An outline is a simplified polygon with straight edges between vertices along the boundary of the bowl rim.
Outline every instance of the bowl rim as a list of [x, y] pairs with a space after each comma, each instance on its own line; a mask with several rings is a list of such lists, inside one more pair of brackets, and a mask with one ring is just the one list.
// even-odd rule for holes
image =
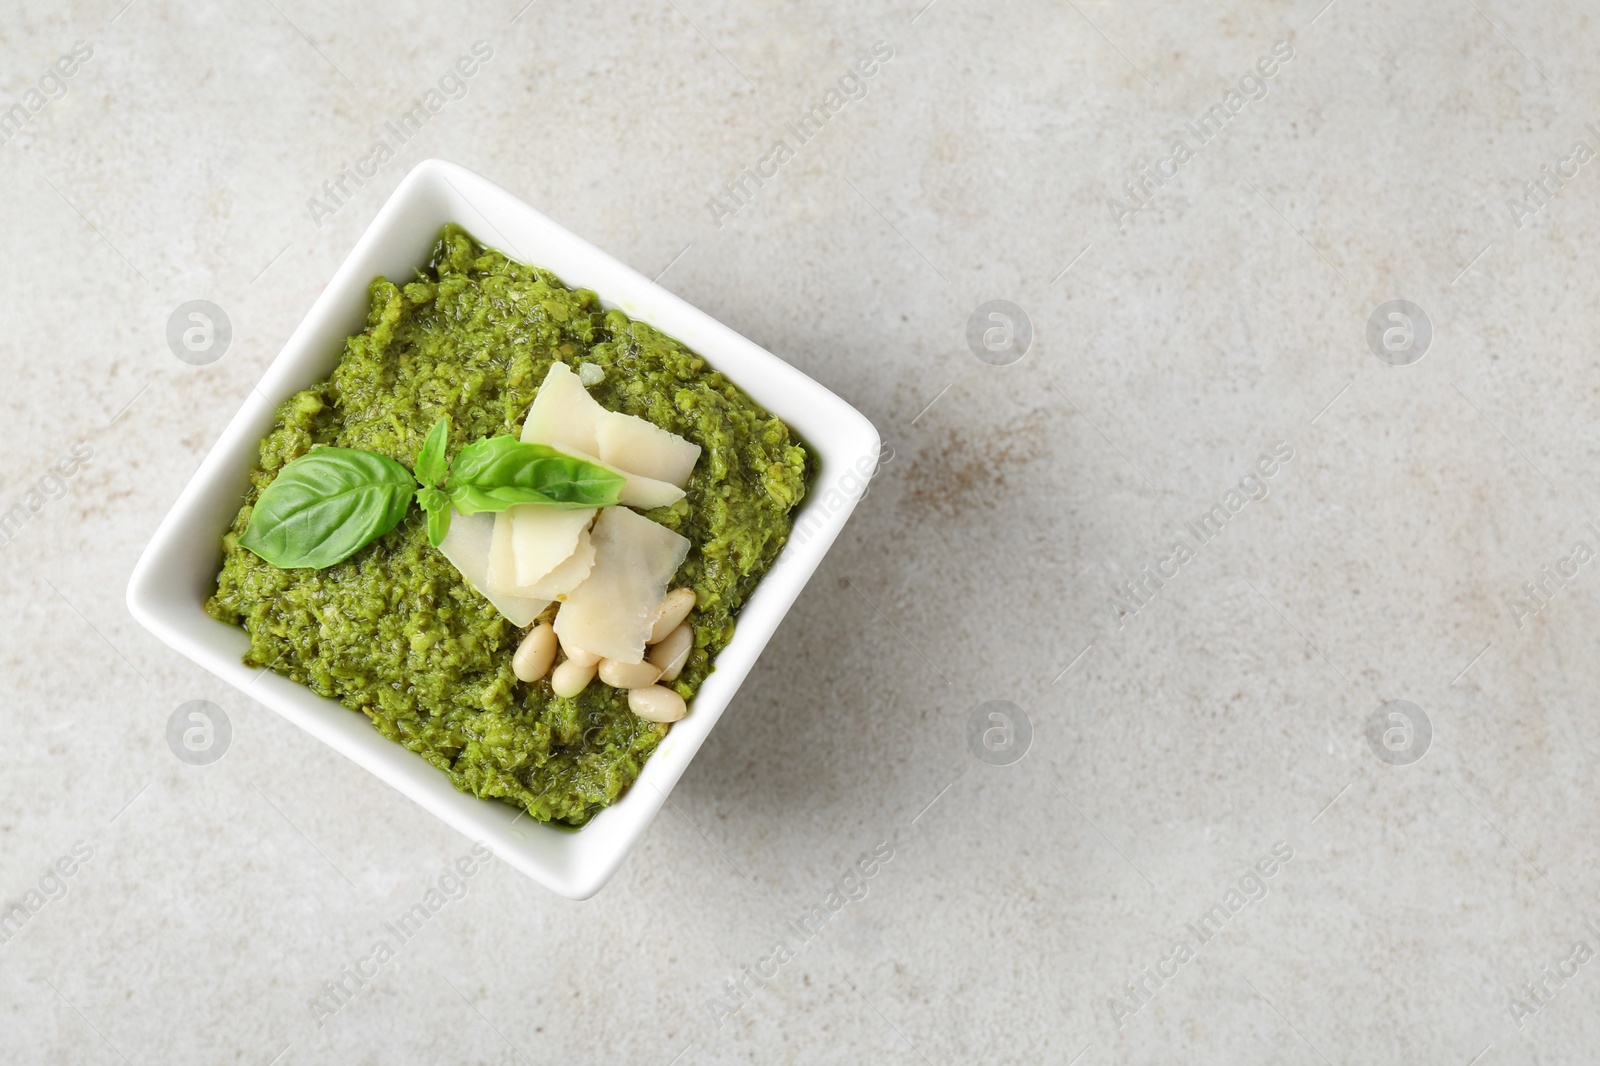
[[[159, 525], [130, 574], [125, 601], [134, 618], [164, 643], [296, 724], [541, 884], [570, 899], [586, 899], [602, 888], [637, 844], [848, 519], [878, 463], [881, 437], [868, 419], [818, 382], [557, 223], [497, 184], [457, 164], [432, 158], [419, 163], [400, 181], [246, 397]], [[249, 639], [241, 628], [213, 620], [202, 610], [221, 559], [221, 536], [236, 510], [237, 495], [258, 461], [259, 446], [281, 401], [330, 373], [347, 338], [365, 323], [370, 280], [424, 263], [441, 227], [453, 220], [483, 243], [555, 274], [568, 286], [593, 289], [603, 302], [680, 340], [799, 433], [819, 461], [807, 497], [795, 513], [796, 530], [741, 611], [734, 637], [681, 720], [649, 757], [630, 790], [577, 831], [526, 820], [509, 805], [462, 792], [421, 756], [382, 736], [365, 716], [266, 669], [246, 667], [240, 659]]]

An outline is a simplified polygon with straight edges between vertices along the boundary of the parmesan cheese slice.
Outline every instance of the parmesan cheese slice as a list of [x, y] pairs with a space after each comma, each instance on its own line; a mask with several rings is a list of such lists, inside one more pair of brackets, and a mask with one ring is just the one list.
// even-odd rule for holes
[[[545, 603], [566, 598], [567, 594], [587, 577], [595, 556], [587, 527], [597, 509], [559, 509], [535, 505], [520, 505], [494, 515], [486, 579], [487, 585], [497, 596], [534, 599]], [[529, 580], [522, 580], [524, 572], [533, 574]]]
[[686, 484], [701, 452], [699, 446], [642, 418], [608, 410], [600, 419], [596, 431], [599, 460], [628, 473], [668, 483], [681, 488]]
[[567, 449], [567, 454], [596, 464], [624, 477], [624, 483], [619, 492], [619, 504], [641, 510], [648, 510], [672, 504], [685, 497], [685, 491], [678, 486], [619, 468], [603, 461], [591, 454], [586, 454], [574, 449]]
[[488, 578], [496, 514], [486, 513], [465, 516], [453, 510], [449, 530], [439, 549], [469, 584], [481, 594], [511, 623], [520, 628], [528, 627], [550, 603], [550, 599], [509, 595], [491, 591]]
[[[520, 438], [525, 443], [545, 444], [624, 476], [619, 501], [622, 505], [645, 510], [671, 505], [684, 497], [682, 487], [699, 456], [699, 447], [656, 427], [647, 421], [607, 410], [590, 396], [577, 375], [560, 362], [552, 364], [527, 415]], [[626, 464], [603, 458], [600, 429], [607, 420], [612, 424], [606, 435], [612, 451], [628, 460]]]
[[686, 538], [622, 506], [603, 509], [591, 533], [595, 554], [594, 565], [585, 581], [574, 589], [558, 611], [553, 628], [563, 643], [621, 663], [642, 663], [652, 622], [668, 585], [687, 554], [690, 544]]
[[503, 513], [510, 528], [510, 551], [514, 565], [513, 584], [518, 587], [532, 586], [572, 557], [597, 512], [596, 508], [565, 509], [530, 504], [511, 508]]
[[488, 589], [500, 595], [519, 596], [515, 574], [515, 561], [512, 551], [512, 530], [509, 512], [493, 513], [486, 579]]
[[580, 452], [592, 455], [598, 452], [597, 426], [607, 410], [590, 396], [577, 375], [561, 362], [555, 362], [551, 366], [529, 410], [521, 435], [522, 442], [545, 444], [573, 453]]
[[590, 532], [586, 528], [580, 534], [578, 542], [572, 555], [536, 582], [518, 591], [527, 595], [563, 601], [567, 599], [572, 590], [585, 581], [592, 569], [595, 553]]

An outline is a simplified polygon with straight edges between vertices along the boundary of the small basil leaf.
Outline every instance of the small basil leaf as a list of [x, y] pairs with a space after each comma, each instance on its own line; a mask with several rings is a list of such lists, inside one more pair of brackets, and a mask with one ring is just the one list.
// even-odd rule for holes
[[616, 503], [625, 480], [622, 475], [596, 463], [570, 456], [546, 445], [524, 443], [509, 435], [479, 440], [463, 448], [452, 463], [447, 491], [462, 514], [502, 510], [525, 502], [569, 508], [609, 506]]
[[450, 420], [448, 415], [444, 415], [431, 428], [416, 458], [414, 465], [414, 474], [418, 482], [425, 487], [434, 487], [442, 484], [447, 476], [448, 464], [445, 454], [449, 438]]
[[359, 450], [321, 446], [284, 466], [272, 483], [260, 494], [239, 544], [278, 568], [323, 568], [345, 560], [373, 540], [392, 530], [404, 518], [416, 488], [409, 470], [391, 458]]
[[431, 546], [438, 548], [447, 536], [451, 522], [451, 510], [447, 505], [444, 509], [428, 512], [427, 533]]
[[439, 509], [443, 509], [449, 507], [449, 496], [439, 488], [429, 487], [420, 488], [417, 494], [418, 503], [425, 511], [432, 512]]
[[453, 507], [463, 515], [472, 515], [482, 512], [496, 512], [507, 509], [508, 505], [504, 505], [486, 492], [470, 486], [454, 485], [448, 491], [447, 495]]
[[442, 490], [431, 487], [424, 487], [417, 494], [418, 503], [428, 515], [427, 530], [430, 543], [436, 548], [440, 546], [448, 532], [451, 518], [451, 500]]

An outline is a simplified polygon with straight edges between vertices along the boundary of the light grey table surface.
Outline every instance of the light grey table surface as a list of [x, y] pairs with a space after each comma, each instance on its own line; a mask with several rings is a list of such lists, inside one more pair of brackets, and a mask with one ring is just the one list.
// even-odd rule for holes
[[[0, 1061], [24, 1063], [1190, 1063], [1591, 1063], [1600, 1055], [1598, 627], [1600, 623], [1600, 362], [1596, 359], [1600, 120], [1594, 7], [1455, 0], [1202, 4], [916, 0], [910, 4], [343, 4], [107, 0], [0, 14], [3, 491], [0, 901], [24, 906], [0, 945]], [[397, 181], [428, 156], [472, 167], [821, 381], [872, 418], [892, 451], [854, 517], [638, 850], [595, 900], [572, 904], [494, 861], [368, 981], [343, 976], [471, 842], [141, 630], [122, 603], [130, 567], [184, 483]], [[220, 761], [190, 766], [168, 748], [168, 718], [196, 698], [222, 707], [233, 734]], [[169, 316], [191, 299], [224, 309], [233, 338], [209, 365], [182, 363], [166, 343]], [[828, 896], [874, 846], [891, 855], [836, 910]], [[433, 90], [438, 107], [403, 145], [387, 128]], [[390, 150], [360, 184], [332, 185], [382, 140]], [[492, 55], [458, 82], [448, 72], [477, 42]], [[826, 121], [803, 143], [788, 125], [819, 106]], [[808, 940], [790, 923], [820, 905], [829, 920]], [[1016, 305], [1008, 325], [973, 313], [992, 299]], [[1219, 506], [1216, 535], [1190, 528]], [[846, 77], [879, 48], [871, 78]]]

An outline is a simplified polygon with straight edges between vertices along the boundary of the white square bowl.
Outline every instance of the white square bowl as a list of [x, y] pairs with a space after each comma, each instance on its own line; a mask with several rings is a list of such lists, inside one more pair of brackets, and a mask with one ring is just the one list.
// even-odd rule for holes
[[[160, 526], [133, 571], [126, 596], [133, 617], [171, 647], [258, 699], [514, 866], [562, 896], [586, 900], [604, 885], [639, 840], [843, 526], [878, 460], [879, 434], [864, 416], [807, 376], [557, 224], [497, 185], [457, 165], [429, 159], [403, 179], [227, 427]], [[203, 612], [221, 564], [221, 537], [232, 521], [280, 402], [332, 373], [347, 337], [363, 329], [373, 277], [407, 278], [426, 264], [441, 228], [450, 221], [518, 260], [551, 270], [569, 286], [593, 289], [604, 303], [648, 323], [697, 352], [803, 437], [820, 460], [811, 491], [795, 515], [797, 531], [738, 616], [736, 634], [691, 703], [689, 716], [674, 725], [627, 794], [576, 833], [520, 818], [511, 806], [463, 793], [422, 757], [380, 735], [366, 717], [279, 675], [242, 664], [249, 642], [244, 630], [214, 620]]]

